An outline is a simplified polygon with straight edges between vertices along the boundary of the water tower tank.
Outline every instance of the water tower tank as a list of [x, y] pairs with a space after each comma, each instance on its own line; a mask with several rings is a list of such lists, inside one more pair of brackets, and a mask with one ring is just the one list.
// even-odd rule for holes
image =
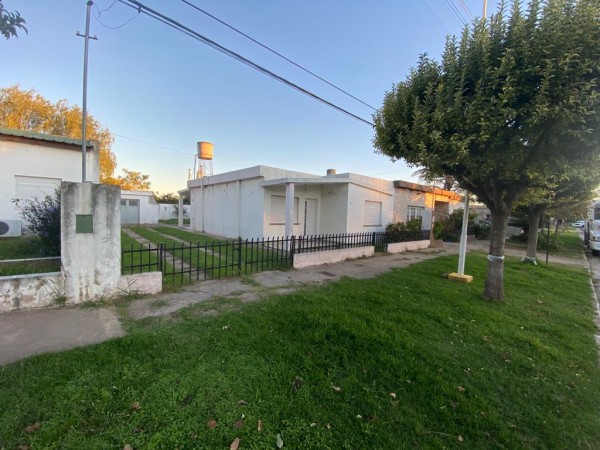
[[213, 144], [209, 142], [198, 142], [197, 145], [197, 150], [198, 158], [202, 160], [212, 160], [213, 158]]

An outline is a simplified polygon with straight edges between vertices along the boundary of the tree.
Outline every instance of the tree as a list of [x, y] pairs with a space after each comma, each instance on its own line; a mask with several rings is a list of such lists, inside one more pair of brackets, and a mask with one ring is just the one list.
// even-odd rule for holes
[[18, 37], [17, 32], [17, 28], [23, 29], [27, 34], [29, 32], [25, 26], [25, 21], [20, 15], [18, 11], [13, 12], [5, 10], [2, 2], [0, 0], [0, 32], [7, 40], [11, 37]]
[[518, 199], [528, 188], [544, 187], [552, 174], [566, 172], [566, 167], [590, 165], [598, 151], [600, 48], [600, 0], [533, 0], [524, 14], [518, 1], [514, 1], [509, 15], [504, 1], [490, 20], [478, 20], [464, 30], [461, 38], [449, 37], [440, 64], [423, 55], [406, 80], [394, 86], [385, 96], [383, 106], [374, 116], [376, 134], [374, 140], [375, 149], [395, 159], [403, 158], [409, 165], [425, 167], [430, 175], [452, 176], [462, 188], [474, 193], [490, 210], [492, 222], [484, 299], [503, 300], [503, 263], [506, 228], [510, 212]]
[[524, 209], [528, 226], [528, 239], [525, 259], [535, 263], [538, 244], [538, 229], [541, 217], [548, 211], [555, 212], [574, 210], [576, 211], [589, 202], [594, 197], [594, 190], [600, 183], [600, 171], [596, 163], [566, 177], [559, 181], [549, 182], [548, 186], [542, 189], [538, 188], [532, 189], [526, 192], [517, 205]]
[[136, 171], [132, 171], [125, 169], [121, 169], [125, 176], [119, 176], [114, 180], [108, 180], [111, 181], [107, 184], [115, 184], [120, 186], [122, 190], [141, 191], [146, 191], [150, 190], [151, 183], [149, 180], [149, 176]]
[[[77, 106], [70, 106], [66, 100], [60, 100], [55, 103], [50, 102], [34, 90], [22, 90], [17, 85], [6, 88], [0, 88], [0, 126], [17, 129], [81, 139], [82, 110]], [[100, 173], [100, 182], [105, 183], [111, 180], [116, 166], [116, 158], [110, 149], [114, 140], [109, 130], [103, 127], [99, 123], [92, 115], [88, 114], [87, 119], [87, 138], [99, 141]]]

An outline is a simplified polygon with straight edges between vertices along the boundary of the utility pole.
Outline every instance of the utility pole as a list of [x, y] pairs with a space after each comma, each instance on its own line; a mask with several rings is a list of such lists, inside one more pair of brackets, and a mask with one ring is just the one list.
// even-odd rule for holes
[[84, 38], [85, 43], [84, 46], [84, 57], [83, 80], [83, 92], [82, 115], [82, 182], [86, 182], [86, 157], [87, 159], [86, 150], [86, 140], [87, 104], [87, 83], [88, 55], [89, 39], [97, 40], [97, 36], [89, 36], [91, 7], [94, 3], [90, 0], [87, 3], [86, 26], [84, 36], [77, 31], [76, 35]]
[[487, 0], [483, 0], [483, 12], [482, 17], [484, 20], [487, 16]]

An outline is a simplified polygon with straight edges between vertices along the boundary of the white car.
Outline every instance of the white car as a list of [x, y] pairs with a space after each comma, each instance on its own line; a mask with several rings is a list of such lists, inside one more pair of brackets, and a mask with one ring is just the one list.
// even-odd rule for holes
[[587, 244], [591, 251], [593, 256], [600, 256], [600, 221], [598, 220], [590, 221], [589, 231], [587, 238]]
[[585, 224], [585, 221], [581, 220], [574, 222], [571, 224], [573, 227], [580, 228], [584, 228]]

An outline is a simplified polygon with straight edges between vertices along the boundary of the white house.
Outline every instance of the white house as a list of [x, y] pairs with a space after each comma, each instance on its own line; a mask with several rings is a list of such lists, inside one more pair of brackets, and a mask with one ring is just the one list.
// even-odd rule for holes
[[250, 238], [259, 237], [381, 231], [393, 218], [394, 182], [350, 173], [336, 174], [331, 169], [326, 177], [264, 166], [255, 166], [248, 168], [188, 181], [188, 190], [180, 192], [180, 196], [190, 196], [190, 225], [192, 229], [221, 236]]
[[153, 192], [145, 191], [133, 191], [121, 190], [121, 224], [154, 224], [158, 223], [159, 217], [159, 205], [154, 198]]
[[[4, 231], [3, 235], [20, 234], [21, 219], [12, 199], [25, 200], [37, 198], [41, 199], [52, 194], [62, 181], [82, 182], [82, 140], [0, 127], [0, 222], [6, 225], [0, 227]], [[86, 148], [86, 181], [98, 183], [100, 174], [98, 142], [88, 141]]]

